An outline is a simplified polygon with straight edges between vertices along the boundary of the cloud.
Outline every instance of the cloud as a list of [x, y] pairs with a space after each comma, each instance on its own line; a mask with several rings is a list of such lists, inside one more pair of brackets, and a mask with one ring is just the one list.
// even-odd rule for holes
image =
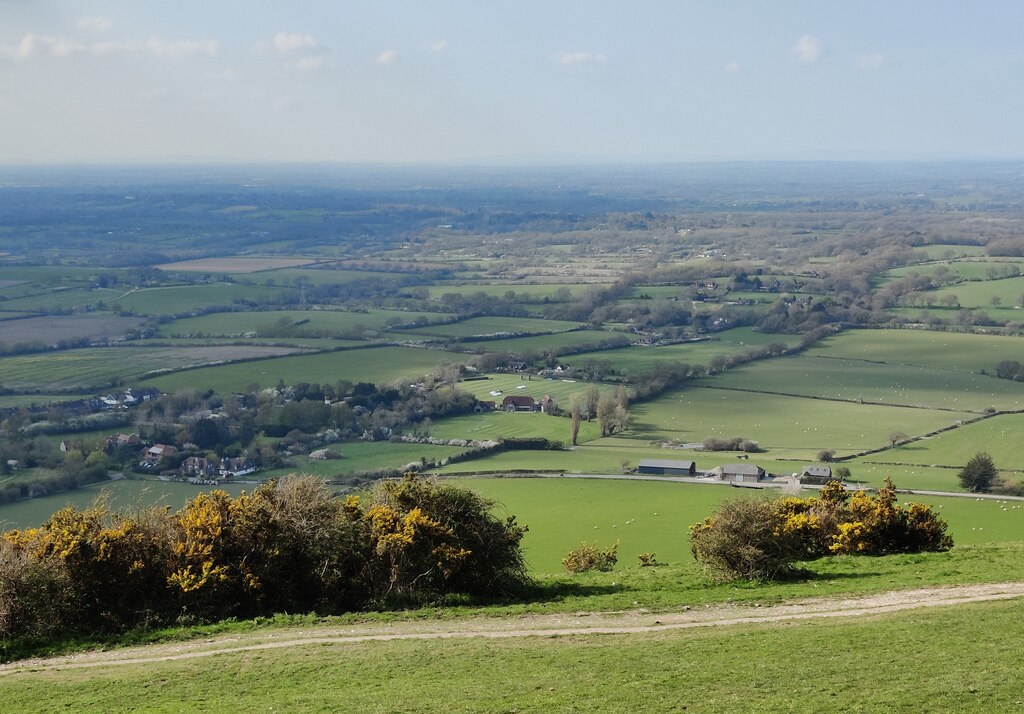
[[217, 42], [211, 40], [195, 41], [188, 40], [180, 41], [166, 41], [152, 36], [146, 43], [146, 48], [153, 56], [165, 58], [177, 59], [200, 56], [216, 57], [219, 49]]
[[93, 16], [79, 18], [77, 23], [78, 29], [99, 33], [106, 32], [112, 25], [111, 20], [105, 17]]
[[290, 62], [285, 66], [290, 69], [302, 72], [309, 72], [319, 70], [323, 65], [323, 58], [316, 56], [303, 57], [293, 62]]
[[105, 56], [122, 53], [126, 54], [147, 53], [159, 58], [178, 59], [200, 56], [216, 57], [218, 53], [218, 45], [216, 41], [208, 40], [195, 41], [191, 40], [169, 41], [154, 37], [144, 43], [107, 41], [101, 42], [86, 42], [79, 39], [38, 35], [29, 32], [14, 46], [0, 47], [0, 55], [5, 55], [21, 62], [41, 57], [66, 58], [75, 55]]
[[879, 69], [887, 63], [886, 57], [881, 53], [873, 53], [859, 57], [855, 63], [856, 67], [863, 70], [874, 70]]
[[315, 49], [318, 45], [317, 41], [312, 35], [301, 35], [294, 33], [279, 33], [274, 36], [272, 43], [274, 49], [281, 53], [287, 53], [302, 50]]
[[385, 66], [394, 64], [398, 57], [397, 52], [392, 49], [386, 49], [378, 54], [376, 61], [377, 63]]
[[726, 73], [733, 74], [740, 72], [741, 66], [739, 63], [734, 61], [735, 62], [731, 62], [724, 67], [724, 70]]
[[433, 52], [437, 53], [444, 52], [447, 48], [448, 44], [447, 40], [443, 39], [439, 39], [431, 44], [428, 48]]
[[819, 38], [809, 35], [803, 35], [797, 41], [792, 50], [793, 54], [799, 61], [807, 63], [814, 63], [819, 59], [824, 49], [824, 44]]
[[575, 52], [567, 52], [559, 53], [555, 58], [558, 63], [566, 65], [582, 65], [607, 64], [607, 57], [602, 53], [577, 51]]

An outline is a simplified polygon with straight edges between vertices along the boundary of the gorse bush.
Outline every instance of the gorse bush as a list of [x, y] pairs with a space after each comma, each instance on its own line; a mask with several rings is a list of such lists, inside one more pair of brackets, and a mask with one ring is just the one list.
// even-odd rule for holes
[[692, 554], [715, 579], [770, 580], [793, 574], [797, 562], [832, 555], [878, 555], [949, 550], [953, 541], [946, 533], [946, 523], [926, 506], [914, 503], [905, 508], [897, 505], [894, 485], [888, 480], [875, 496], [860, 491], [851, 494], [837, 481], [828, 482], [817, 498], [780, 498], [772, 500], [745, 500], [726, 502], [712, 516], [690, 528]]
[[579, 573], [591, 571], [607, 572], [612, 570], [617, 561], [617, 550], [619, 543], [618, 541], [607, 549], [600, 549], [594, 544], [582, 543], [576, 548], [569, 551], [562, 561], [563, 565], [569, 573]]
[[424, 601], [455, 592], [481, 596], [510, 594], [528, 584], [519, 544], [526, 529], [517, 525], [514, 518], [500, 519], [491, 514], [493, 503], [466, 490], [409, 477], [379, 484], [364, 503], [356, 496], [339, 502], [319, 478], [289, 476], [233, 498], [221, 490], [199, 494], [177, 513], [158, 508], [135, 513], [113, 512], [102, 502], [85, 510], [61, 509], [39, 528], [5, 532], [0, 540], [0, 637], [36, 639], [77, 634], [112, 633], [184, 619], [198, 621], [281, 612], [340, 612], [395, 601]]

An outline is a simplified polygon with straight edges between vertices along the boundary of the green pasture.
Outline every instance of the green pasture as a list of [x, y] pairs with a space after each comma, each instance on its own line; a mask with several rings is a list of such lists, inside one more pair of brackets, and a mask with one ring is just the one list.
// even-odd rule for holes
[[[471, 478], [453, 480], [500, 503], [502, 513], [512, 514], [531, 529], [524, 538], [524, 550], [532, 570], [541, 573], [557, 573], [565, 553], [583, 541], [609, 546], [619, 540], [619, 557], [624, 566], [634, 566], [639, 553], [654, 551], [662, 561], [673, 564], [692, 562], [687, 528], [709, 516], [725, 499], [776, 497], [782, 492], [736, 489], [729, 486], [648, 481], [566, 479], [558, 478]], [[900, 495], [900, 503], [912, 500], [934, 506], [947, 522], [955, 543], [961, 545], [1024, 540], [1024, 508], [1010, 509], [996, 501], [977, 501], [972, 498], [908, 496]], [[897, 481], [897, 488], [909, 487]]]
[[[16, 528], [34, 527], [44, 522], [56, 511], [70, 504], [80, 509], [88, 506], [101, 495], [107, 497], [111, 506], [115, 508], [130, 508], [166, 505], [175, 509], [179, 508], [202, 491], [211, 489], [186, 483], [154, 480], [124, 479], [84, 487], [68, 492], [12, 503], [0, 505], [0, 531]], [[242, 490], [251, 490], [251, 485], [230, 484], [221, 488], [235, 495]]]
[[[131, 382], [159, 370], [174, 370], [191, 366], [231, 360], [270, 357], [296, 352], [295, 348], [252, 345], [222, 345], [216, 346], [166, 347], [123, 346], [69, 350], [27, 355], [0, 357], [0, 374], [5, 385], [27, 391], [102, 389], [115, 384]], [[180, 382], [179, 386], [196, 386], [186, 379]]]
[[[870, 713], [934, 711], [980, 713], [1015, 710], [1021, 695], [1015, 653], [1024, 634], [1017, 600], [832, 620], [791, 621], [784, 624], [752, 624], [637, 634], [545, 636], [506, 639], [461, 638], [430, 640], [404, 639], [353, 644], [318, 643], [231, 653], [208, 657], [70, 669], [27, 669], [5, 677], [5, 705], [9, 712], [36, 712], [41, 702], [54, 709], [82, 712], [116, 712], [143, 696], [146, 710], [157, 712], [181, 711], [183, 702], [207, 711], [505, 712], [699, 712], [703, 714], [768, 713], [806, 714], [822, 711], [823, 703], [834, 703], [839, 709]], [[274, 631], [275, 638], [302, 637], [299, 631]]]
[[407, 465], [421, 460], [438, 461], [466, 451], [464, 447], [442, 446], [385, 441], [379, 442], [354, 441], [335, 444], [327, 448], [341, 453], [343, 458], [335, 460], [312, 460], [305, 456], [294, 457], [295, 466], [258, 472], [251, 477], [263, 480], [280, 477], [293, 473], [311, 473], [328, 479], [387, 469], [399, 469]]
[[313, 285], [342, 284], [365, 280], [372, 280], [392, 282], [407, 276], [402, 274], [374, 271], [366, 271], [305, 268], [283, 268], [272, 270], [268, 270], [237, 277], [240, 281], [252, 284], [264, 285], [295, 286], [303, 282]]
[[605, 340], [624, 337], [625, 333], [602, 330], [577, 330], [575, 331], [525, 337], [481, 341], [461, 344], [460, 349], [477, 352], [508, 353], [518, 355], [542, 355], [549, 352], [595, 345]]
[[694, 365], [707, 365], [714, 356], [729, 357], [749, 349], [776, 343], [793, 346], [799, 341], [796, 336], [761, 333], [748, 328], [735, 328], [724, 332], [714, 334], [710, 340], [688, 343], [659, 346], [635, 346], [567, 356], [559, 360], [571, 366], [580, 366], [591, 360], [606, 362], [619, 372], [626, 374], [634, 374], [649, 371], [661, 365], [683, 363]]
[[656, 438], [676, 440], [680, 442], [699, 442], [708, 437], [742, 437], [756, 441], [775, 458], [812, 459], [819, 449], [835, 449], [839, 455], [885, 446], [890, 432], [899, 431], [912, 435], [927, 433], [967, 417], [964, 413], [891, 406], [881, 406], [699, 387], [693, 387], [632, 407], [634, 433], [647, 439]]
[[557, 284], [553, 283], [545, 284], [499, 283], [475, 284], [455, 284], [435, 283], [428, 288], [430, 299], [439, 300], [444, 294], [455, 294], [463, 296], [469, 296], [481, 293], [493, 297], [504, 298], [510, 291], [516, 293], [516, 300], [542, 301], [556, 297], [564, 289], [569, 290], [572, 297], [577, 297], [591, 287], [608, 287], [608, 284]]
[[[537, 401], [546, 396], [551, 396], [562, 409], [568, 409], [572, 394], [583, 394], [593, 383], [555, 378], [546, 379], [535, 376], [531, 378], [522, 378], [515, 374], [488, 374], [485, 379], [464, 380], [458, 384], [459, 389], [473, 393], [480, 401], [495, 401], [499, 406], [504, 397], [512, 395], [531, 396]], [[605, 385], [598, 385], [600, 390], [611, 389]], [[491, 395], [491, 391], [502, 392], [498, 395]]]
[[109, 302], [112, 309], [125, 310], [139, 314], [160, 315], [175, 315], [213, 306], [229, 306], [239, 301], [254, 302], [272, 302], [278, 300], [283, 293], [283, 289], [264, 287], [239, 283], [216, 283], [212, 284], [171, 286], [138, 289]]
[[1002, 269], [1009, 267], [1019, 272], [1024, 271], [1024, 261], [1003, 258], [994, 258], [989, 260], [966, 260], [942, 261], [901, 267], [884, 272], [883, 277], [887, 280], [900, 278], [915, 273], [922, 275], [931, 275], [937, 267], [945, 267], [948, 271], [947, 276], [957, 276], [965, 280], [979, 281], [988, 280], [988, 271], [993, 268]]
[[850, 330], [824, 339], [805, 353], [810, 355], [858, 359], [969, 372], [994, 371], [996, 365], [1003, 360], [1024, 359], [1024, 337], [917, 330], [883, 330]]
[[[961, 469], [977, 451], [985, 451], [990, 454], [998, 467], [1019, 472], [1024, 470], [1024, 414], [1007, 414], [993, 417], [947, 432], [900, 446], [882, 453], [870, 456], [865, 459], [905, 464], [955, 466]], [[1010, 477], [1024, 481], [1024, 473], [1018, 473]]]
[[256, 384], [263, 388], [274, 386], [282, 379], [287, 385], [302, 382], [334, 383], [339, 380], [362, 381], [385, 384], [404, 377], [418, 377], [434, 371], [442, 362], [459, 362], [460, 356], [445, 351], [397, 347], [379, 347], [375, 348], [345, 350], [262, 360], [246, 363], [201, 368], [165, 375], [147, 380], [146, 385], [172, 392], [182, 388], [213, 389], [222, 393], [245, 391], [249, 385]]
[[993, 298], [998, 298], [998, 306], [1006, 310], [1011, 310], [1024, 304], [1024, 277], [1017, 277], [1003, 279], [961, 283], [944, 287], [928, 293], [934, 298], [935, 302], [939, 302], [948, 295], [955, 295], [961, 307], [969, 308], [978, 307], [988, 308], [995, 307], [992, 303]]
[[708, 380], [704, 384], [725, 388], [770, 393], [780, 393], [825, 399], [862, 401], [907, 406], [980, 412], [988, 407], [1004, 410], [1024, 409], [1024, 383], [965, 372], [879, 362], [817, 356], [813, 353], [745, 365]]
[[412, 335], [423, 337], [479, 337], [506, 333], [511, 334], [534, 333], [550, 333], [563, 332], [581, 327], [579, 323], [565, 321], [518, 317], [504, 317], [490, 316], [473, 318], [454, 323], [396, 331], [395, 334]]
[[366, 346], [367, 341], [360, 339], [283, 337], [279, 338], [203, 337], [189, 337], [185, 338], [175, 337], [165, 337], [159, 334], [151, 338], [135, 341], [134, 344], [148, 346], [203, 346], [226, 345], [260, 345], [283, 346], [305, 348], [311, 351], [332, 350], [344, 347], [353, 347]]
[[[963, 315], [968, 315], [972, 321], [980, 321], [984, 323], [994, 322], [1016, 321], [1018, 317], [1024, 320], [1024, 316], [1005, 308], [953, 308], [935, 306], [931, 307], [899, 307], [886, 309], [886, 313], [914, 322], [929, 324], [935, 321], [956, 326], [962, 325]], [[1000, 327], [985, 326], [984, 330], [990, 333], [1000, 332]]]
[[[290, 320], [294, 323], [304, 322], [293, 329], [297, 331], [319, 332], [339, 335], [364, 330], [381, 330], [390, 322], [408, 323], [421, 316], [407, 311], [374, 309], [363, 312], [354, 312], [338, 310], [283, 310], [210, 313], [202, 316], [180, 319], [160, 326], [160, 333], [164, 335], [188, 336], [198, 334], [216, 336], [237, 336], [252, 332], [271, 331], [280, 320]], [[423, 316], [432, 321], [447, 319], [447, 315], [431, 313]]]
[[[571, 421], [566, 417], [558, 417], [540, 413], [509, 413], [500, 411], [477, 414], [470, 414], [436, 420], [430, 425], [429, 434], [435, 437], [448, 439], [495, 440], [502, 438], [532, 438], [539, 437], [568, 444], [571, 442]], [[590, 441], [601, 436], [597, 421], [582, 421], [578, 437], [580, 443]], [[546, 457], [544, 453], [535, 453], [535, 457], [538, 462], [543, 462]]]
[[0, 408], [14, 406], [28, 406], [45, 404], [56, 401], [67, 400], [76, 398], [67, 394], [21, 393], [22, 394], [4, 395], [0, 395]]
[[101, 304], [114, 305], [113, 301], [125, 292], [123, 289], [95, 288], [87, 287], [68, 287], [55, 289], [6, 300], [0, 303], [7, 310], [12, 310], [34, 312], [46, 312], [56, 310], [70, 310], [88, 305], [97, 305]]

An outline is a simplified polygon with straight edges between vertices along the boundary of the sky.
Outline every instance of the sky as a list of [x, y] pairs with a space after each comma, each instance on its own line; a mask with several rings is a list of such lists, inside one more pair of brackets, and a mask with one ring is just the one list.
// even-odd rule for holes
[[1017, 159], [1024, 157], [1024, 2], [934, 0], [788, 1], [585, 0], [482, 2], [436, 0], [307, 0], [296, 3], [262, 0], [104, 1], [0, 0], [0, 164], [166, 162], [549, 163], [775, 160], [916, 160]]

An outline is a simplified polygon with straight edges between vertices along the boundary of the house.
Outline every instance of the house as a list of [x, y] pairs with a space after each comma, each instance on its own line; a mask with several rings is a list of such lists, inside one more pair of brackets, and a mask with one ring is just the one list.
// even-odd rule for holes
[[238, 457], [236, 458], [226, 458], [222, 460], [219, 473], [222, 478], [235, 477], [247, 475], [258, 470], [252, 460], [244, 457]]
[[733, 463], [719, 466], [713, 469], [710, 474], [720, 480], [736, 483], [755, 483], [764, 478], [766, 474], [765, 470], [755, 464], [747, 463]]
[[695, 462], [691, 461], [666, 460], [658, 459], [644, 459], [639, 461], [637, 472], [643, 474], [694, 476], [696, 472], [696, 467]]
[[183, 477], [198, 477], [207, 478], [215, 476], [217, 472], [216, 466], [204, 457], [199, 457], [194, 456], [184, 459], [180, 467], [180, 472]]
[[152, 467], [157, 465], [166, 457], [176, 453], [177, 449], [172, 446], [161, 444], [155, 444], [144, 451], [143, 465]]
[[803, 484], [822, 485], [833, 479], [833, 473], [831, 467], [827, 464], [812, 464], [804, 467], [799, 476], [799, 482]]
[[104, 448], [108, 452], [118, 448], [129, 446], [137, 446], [142, 442], [137, 434], [130, 434], [118, 433], [118, 434], [107, 436], [104, 441]]
[[496, 402], [492, 400], [486, 401], [478, 401], [473, 410], [477, 413], [482, 413], [491, 412], [496, 410], [497, 406]]
[[528, 411], [536, 411], [537, 405], [533, 397], [522, 395], [511, 395], [505, 397], [502, 402], [501, 408], [507, 412]]

